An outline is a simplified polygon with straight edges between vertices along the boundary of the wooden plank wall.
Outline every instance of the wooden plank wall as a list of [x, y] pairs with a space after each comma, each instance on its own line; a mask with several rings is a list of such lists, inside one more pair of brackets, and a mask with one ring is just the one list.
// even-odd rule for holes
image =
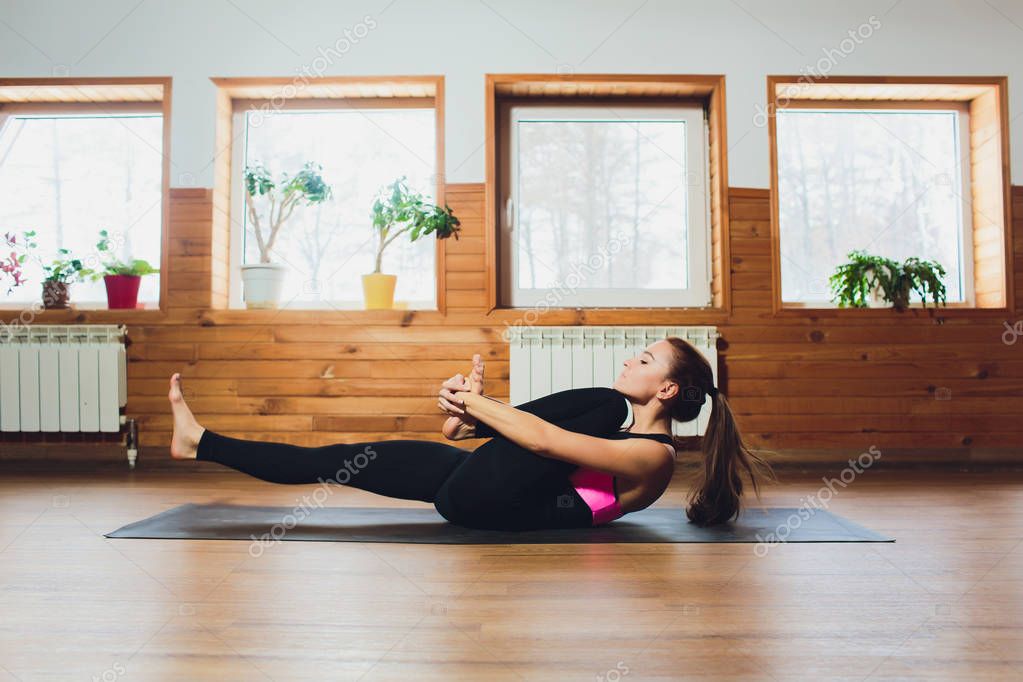
[[[459, 239], [445, 240], [448, 317], [441, 323], [412, 321], [409, 325], [369, 324], [355, 316], [345, 319], [332, 315], [326, 324], [314, 314], [209, 310], [208, 304], [196, 308], [191, 299], [192, 288], [207, 286], [221, 260], [210, 255], [227, 249], [210, 248], [211, 221], [216, 218], [211, 190], [173, 190], [170, 317], [169, 324], [129, 325], [129, 414], [139, 419], [142, 446], [166, 446], [172, 422], [166, 407], [167, 378], [173, 371], [181, 371], [187, 399], [206, 427], [236, 436], [312, 445], [403, 437], [445, 441], [439, 430], [444, 418], [435, 405], [439, 382], [457, 372], [465, 372], [472, 354], [479, 351], [487, 361], [488, 392], [508, 399], [508, 350], [500, 335], [504, 326], [481, 325], [484, 293], [483, 185], [451, 185], [446, 188], [446, 200], [463, 222]], [[193, 241], [198, 217], [204, 217], [205, 248]], [[466, 448], [481, 441], [464, 441]]]
[[[436, 408], [436, 389], [443, 378], [467, 369], [472, 353], [481, 352], [488, 363], [488, 393], [508, 400], [508, 350], [500, 335], [505, 327], [485, 318], [484, 196], [482, 184], [448, 186], [447, 200], [462, 221], [462, 235], [445, 243], [448, 316], [427, 321], [410, 314], [400, 323], [374, 324], [356, 316], [324, 319], [287, 310], [279, 315], [210, 309], [213, 254], [224, 246], [211, 244], [212, 191], [203, 189], [172, 189], [169, 311], [164, 316], [129, 324], [129, 415], [139, 418], [143, 446], [165, 447], [169, 440], [171, 422], [166, 401], [167, 377], [180, 370], [191, 405], [205, 426], [231, 435], [308, 445], [394, 438], [443, 439], [438, 430], [444, 418]], [[950, 318], [939, 326], [926, 315], [893, 317], [888, 321], [771, 317], [769, 200], [767, 190], [731, 189], [729, 203], [734, 317], [720, 328], [721, 384], [751, 442], [778, 449], [865, 448], [872, 444], [890, 448], [1018, 447], [1023, 441], [1023, 339], [1010, 346], [1002, 343], [1003, 321]], [[1023, 187], [1014, 187], [1016, 302], [1023, 302]], [[79, 313], [67, 322], [111, 321], [108, 314]], [[470, 448], [480, 441], [459, 443]]]
[[[869, 321], [846, 318], [775, 318], [771, 316], [770, 263], [770, 214], [768, 190], [730, 190], [730, 225], [733, 275], [733, 315], [723, 334], [721, 357], [724, 388], [751, 440], [775, 448], [867, 447], [873, 443], [883, 448], [1021, 447], [1023, 438], [1023, 340], [1008, 346], [1000, 340], [1005, 329], [1001, 319], [944, 318], [940, 326], [922, 310]], [[1014, 188], [1014, 264], [1017, 305], [1023, 290], [1023, 187]], [[1023, 318], [1019, 308], [1012, 321]]]

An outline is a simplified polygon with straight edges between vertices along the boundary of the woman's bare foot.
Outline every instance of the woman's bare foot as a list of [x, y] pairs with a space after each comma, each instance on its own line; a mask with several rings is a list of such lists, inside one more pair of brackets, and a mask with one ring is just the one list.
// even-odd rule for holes
[[201, 436], [205, 429], [196, 421], [185, 401], [180, 386], [180, 374], [176, 373], [170, 378], [170, 388], [168, 396], [172, 408], [174, 423], [172, 438], [170, 449], [172, 457], [179, 459], [195, 459], [197, 455], [197, 447]]
[[475, 437], [475, 424], [466, 424], [461, 417], [455, 416], [451, 416], [445, 422], [442, 428], [443, 435], [450, 440], [460, 440]]

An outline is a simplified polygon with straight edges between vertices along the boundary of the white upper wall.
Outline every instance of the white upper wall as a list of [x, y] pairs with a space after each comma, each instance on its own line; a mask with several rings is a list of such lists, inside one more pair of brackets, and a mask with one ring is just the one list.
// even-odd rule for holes
[[103, 0], [1, 0], [0, 5], [0, 76], [173, 76], [172, 186], [211, 186], [214, 145], [214, 90], [210, 76], [383, 75], [438, 74], [446, 76], [446, 169], [448, 182], [484, 181], [484, 73], [529, 72], [726, 74], [730, 186], [768, 188], [768, 139], [763, 117], [767, 74], [896, 75], [1007, 75], [1009, 82], [1013, 180], [1019, 185], [1023, 172], [1023, 0], [958, 1], [896, 0], [849, 2], [838, 0], [752, 0], [688, 2], [663, 0], [430, 0], [310, 0], [292, 5], [275, 0]]

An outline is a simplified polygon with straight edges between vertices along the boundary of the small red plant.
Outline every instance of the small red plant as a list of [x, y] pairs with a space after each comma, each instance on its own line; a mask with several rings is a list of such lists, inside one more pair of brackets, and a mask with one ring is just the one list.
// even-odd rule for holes
[[8, 255], [0, 258], [0, 282], [7, 282], [7, 295], [15, 288], [21, 286], [26, 281], [23, 273], [22, 266], [26, 258], [25, 254], [18, 255], [17, 250], [21, 248], [21, 244], [19, 244], [15, 235], [8, 233], [4, 233], [4, 247], [12, 249]]

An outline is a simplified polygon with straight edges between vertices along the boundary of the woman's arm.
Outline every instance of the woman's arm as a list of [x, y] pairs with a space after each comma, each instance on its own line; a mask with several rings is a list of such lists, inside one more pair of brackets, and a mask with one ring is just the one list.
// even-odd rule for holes
[[583, 467], [632, 478], [642, 478], [668, 463], [674, 464], [659, 442], [646, 439], [612, 440], [569, 431], [507, 404], [470, 392], [460, 392], [455, 395], [461, 399], [467, 412], [478, 419], [480, 424], [488, 423], [506, 438], [527, 449], [543, 456], [568, 462]]
[[[611, 387], [584, 387], [563, 390], [514, 406], [518, 410], [531, 413], [551, 423], [561, 423], [567, 420], [578, 420], [589, 413], [594, 416], [570, 430], [598, 435], [618, 430], [628, 414], [625, 396]], [[483, 395], [484, 364], [479, 353], [473, 355], [473, 367], [468, 377], [457, 374], [443, 383], [439, 393], [439, 408], [448, 414], [458, 418], [461, 424], [454, 420], [446, 421], [442, 431], [450, 438], [489, 438], [499, 434], [492, 427], [466, 414], [454, 392], [468, 390]]]
[[[523, 403], [512, 408], [535, 415], [548, 422], [558, 422], [578, 416], [610, 401], [618, 401], [624, 405], [625, 399], [623, 394], [609, 387], [587, 387], [564, 390]], [[475, 437], [492, 437], [498, 434], [494, 428], [482, 421], [476, 424]], [[618, 424], [608, 425], [611, 431], [617, 430], [625, 418], [624, 414]]]
[[476, 431], [478, 435], [480, 426], [486, 422], [491, 428], [513, 442], [531, 451], [538, 452], [541, 437], [548, 423], [539, 417], [484, 395], [466, 391], [457, 391], [454, 395], [462, 404], [466, 413], [477, 419]]
[[634, 438], [615, 440], [569, 431], [548, 423], [547, 433], [543, 437], [539, 455], [572, 463], [584, 468], [596, 470], [613, 475], [636, 479], [642, 479], [665, 467], [674, 467], [674, 460], [661, 443], [652, 439]]

